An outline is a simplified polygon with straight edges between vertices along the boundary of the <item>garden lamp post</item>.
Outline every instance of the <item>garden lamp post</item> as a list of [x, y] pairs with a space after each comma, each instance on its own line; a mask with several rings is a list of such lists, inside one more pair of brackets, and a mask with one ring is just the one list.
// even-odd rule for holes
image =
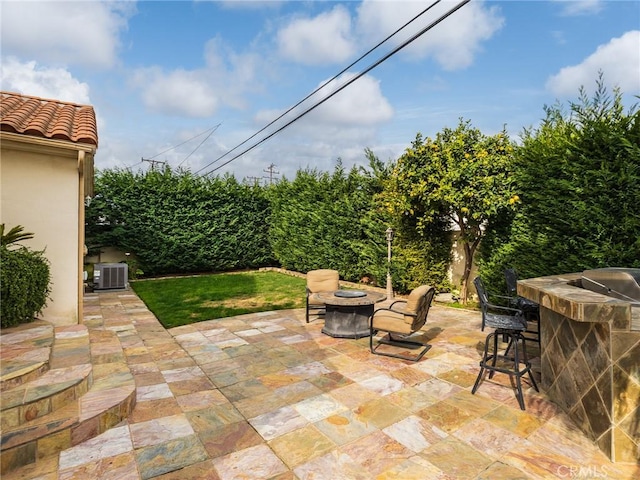
[[386, 238], [388, 246], [388, 266], [387, 275], [386, 294], [388, 299], [392, 299], [394, 295], [393, 293], [392, 280], [390, 271], [391, 261], [391, 244], [393, 239], [394, 233], [393, 229], [389, 227], [386, 231]]

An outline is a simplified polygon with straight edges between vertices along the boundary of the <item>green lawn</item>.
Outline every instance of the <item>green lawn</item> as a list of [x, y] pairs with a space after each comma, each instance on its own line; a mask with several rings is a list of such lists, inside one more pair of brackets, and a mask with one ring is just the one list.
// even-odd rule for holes
[[246, 273], [232, 273], [140, 281], [131, 281], [132, 288], [165, 327], [170, 328], [196, 322], [256, 312], [305, 307], [305, 279], [275, 272], [248, 272]]

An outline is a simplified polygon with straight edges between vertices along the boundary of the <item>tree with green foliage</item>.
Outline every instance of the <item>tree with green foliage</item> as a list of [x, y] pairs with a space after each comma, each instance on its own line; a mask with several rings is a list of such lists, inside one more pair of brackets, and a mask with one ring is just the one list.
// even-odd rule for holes
[[620, 91], [615, 89], [613, 96], [609, 95], [600, 76], [592, 99], [581, 88], [578, 103], [571, 103], [568, 114], [560, 105], [545, 107], [546, 117], [538, 128], [524, 131], [522, 145], [516, 152], [514, 178], [521, 201], [517, 214], [511, 223], [496, 229], [483, 247], [480, 265], [483, 276], [497, 281], [507, 266], [515, 267], [523, 278], [573, 272], [609, 266], [640, 267], [640, 117], [636, 106], [625, 112]]
[[492, 136], [486, 136], [478, 129], [471, 126], [470, 122], [461, 119], [456, 129], [446, 128], [433, 139], [429, 138], [423, 139], [419, 133], [412, 145], [397, 161], [390, 181], [387, 202], [396, 215], [414, 219], [416, 231], [422, 235], [455, 226], [459, 229], [459, 237], [464, 249], [464, 271], [461, 279], [460, 296], [463, 303], [467, 301], [468, 282], [476, 250], [484, 234], [484, 229], [492, 218], [503, 215], [519, 201], [511, 178], [514, 147], [505, 131]]

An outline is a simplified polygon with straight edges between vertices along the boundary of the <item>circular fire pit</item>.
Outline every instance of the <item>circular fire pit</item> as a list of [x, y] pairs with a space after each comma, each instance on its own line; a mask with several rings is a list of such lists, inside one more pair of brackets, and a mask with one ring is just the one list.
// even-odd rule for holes
[[320, 300], [324, 302], [326, 306], [325, 323], [322, 332], [330, 336], [338, 338], [353, 338], [355, 339], [370, 336], [368, 321], [373, 312], [374, 304], [385, 299], [386, 295], [376, 292], [349, 290], [337, 290], [339, 291], [322, 293], [318, 295]]

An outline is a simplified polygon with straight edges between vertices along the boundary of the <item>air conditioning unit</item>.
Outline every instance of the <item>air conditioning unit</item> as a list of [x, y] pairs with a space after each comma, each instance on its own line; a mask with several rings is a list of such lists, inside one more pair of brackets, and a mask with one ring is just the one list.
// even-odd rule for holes
[[128, 265], [125, 263], [100, 263], [94, 265], [94, 274], [93, 279], [94, 289], [126, 289], [128, 284]]

